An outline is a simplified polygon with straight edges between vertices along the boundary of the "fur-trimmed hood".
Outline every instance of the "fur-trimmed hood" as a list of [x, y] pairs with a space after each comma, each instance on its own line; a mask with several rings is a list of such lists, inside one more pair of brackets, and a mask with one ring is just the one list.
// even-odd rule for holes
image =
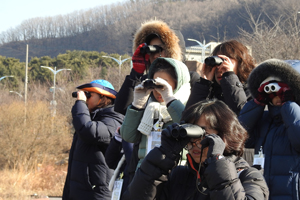
[[141, 44], [146, 42], [146, 37], [151, 34], [155, 34], [158, 35], [164, 44], [166, 48], [166, 57], [169, 57], [178, 60], [182, 61], [182, 52], [181, 48], [179, 44], [179, 39], [176, 35], [174, 31], [164, 22], [159, 20], [153, 20], [143, 23], [141, 26], [136, 32], [134, 35], [133, 44], [133, 53], [134, 53], [138, 46]]
[[270, 59], [263, 62], [253, 69], [248, 78], [248, 87], [253, 98], [256, 98], [258, 93], [257, 89], [259, 88], [261, 83], [267, 78], [271, 76], [274, 77], [281, 79], [281, 81], [289, 85], [295, 96], [295, 101], [299, 106], [300, 104], [300, 60], [289, 60], [285, 61], [277, 59]]

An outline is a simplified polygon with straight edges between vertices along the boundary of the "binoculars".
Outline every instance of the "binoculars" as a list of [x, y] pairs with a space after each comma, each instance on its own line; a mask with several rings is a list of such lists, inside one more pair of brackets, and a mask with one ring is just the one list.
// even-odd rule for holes
[[163, 88], [163, 86], [161, 85], [156, 85], [156, 81], [153, 79], [148, 79], [150, 80], [146, 80], [143, 85], [145, 89], [152, 89], [159, 88]]
[[157, 45], [146, 45], [140, 48], [140, 53], [143, 54], [158, 53], [162, 51], [163, 49], [163, 48]]
[[176, 138], [183, 137], [181, 138], [187, 137], [196, 138], [203, 137], [205, 134], [206, 133], [204, 129], [197, 125], [193, 124], [190, 124], [186, 123], [188, 124], [183, 124], [176, 127], [172, 129], [171, 133], [172, 137]]
[[217, 56], [210, 56], [212, 57], [207, 57], [204, 61], [205, 64], [211, 67], [217, 66], [221, 65], [224, 60], [221, 58]]
[[[87, 99], [91, 97], [91, 93], [90, 93], [86, 91], [84, 91], [85, 94]], [[72, 96], [73, 98], [77, 98], [77, 92], [72, 92]]]
[[264, 91], [268, 94], [275, 92], [278, 92], [280, 89], [281, 87], [277, 84], [279, 83], [269, 83], [269, 84], [264, 86]]

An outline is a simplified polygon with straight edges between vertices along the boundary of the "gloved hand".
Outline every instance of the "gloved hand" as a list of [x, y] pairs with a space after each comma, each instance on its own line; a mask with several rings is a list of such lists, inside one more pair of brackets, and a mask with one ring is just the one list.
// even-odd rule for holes
[[284, 103], [288, 101], [294, 101], [295, 98], [293, 93], [289, 86], [288, 85], [284, 83], [278, 82], [278, 85], [281, 87], [277, 93], [276, 93], [279, 98], [280, 98], [282, 103]]
[[179, 126], [179, 124], [177, 123], [172, 123], [174, 124], [170, 125], [165, 129], [164, 128], [161, 134], [161, 144], [160, 148], [163, 153], [167, 155], [166, 156], [172, 159], [175, 159], [180, 153], [190, 140], [190, 138], [188, 137], [181, 138], [183, 137], [174, 138], [171, 133], [173, 129]]
[[225, 145], [224, 141], [217, 135], [215, 134], [207, 134], [203, 140], [201, 142], [202, 148], [208, 147], [207, 158], [213, 157], [219, 155], [223, 155], [224, 149], [225, 149]]
[[254, 101], [256, 104], [264, 106], [270, 102], [271, 100], [269, 96], [269, 94], [265, 93], [264, 88], [265, 86], [269, 84], [269, 82], [267, 82], [263, 84], [258, 88], [257, 92], [258, 90], [258, 93], [255, 99], [254, 100]]
[[167, 104], [173, 100], [176, 99], [173, 94], [173, 90], [170, 84], [165, 80], [159, 77], [155, 79], [156, 83], [156, 85], [161, 85], [164, 87], [162, 88], [155, 88], [155, 90], [159, 92], [161, 95], [165, 103], [166, 104]]
[[146, 68], [146, 66], [149, 60], [149, 55], [147, 54], [144, 55], [140, 53], [140, 49], [144, 46], [146, 45], [146, 43], [142, 43], [144, 44], [139, 45], [136, 50], [132, 57], [132, 59], [133, 69], [138, 73], [143, 74]]
[[144, 88], [143, 83], [144, 85], [145, 79], [141, 84], [137, 85], [134, 89], [134, 96], [132, 104], [135, 107], [139, 109], [145, 108], [146, 103], [149, 97], [152, 90], [153, 89], [148, 89]]

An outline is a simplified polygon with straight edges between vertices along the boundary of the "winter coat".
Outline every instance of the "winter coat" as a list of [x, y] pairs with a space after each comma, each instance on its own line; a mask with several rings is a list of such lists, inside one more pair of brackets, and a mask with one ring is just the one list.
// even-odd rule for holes
[[[122, 127], [121, 126], [120, 132], [123, 139], [128, 142], [133, 143], [140, 142], [138, 155], [139, 159], [139, 163], [141, 163], [146, 154], [147, 140], [147, 135], [142, 134], [138, 129], [139, 125], [144, 114], [145, 109], [137, 109], [130, 105], [127, 110]], [[190, 77], [187, 67], [181, 62], [173, 59], [167, 58], [157, 58], [151, 66], [149, 72], [149, 78], [152, 78], [153, 76], [152, 70], [156, 63], [165, 60], [169, 62], [175, 69], [177, 76], [177, 85], [174, 91], [174, 95], [180, 89], [183, 84], [189, 83]], [[175, 122], [179, 123], [181, 118], [181, 114], [185, 107], [184, 103], [186, 103], [176, 99], [167, 105], [167, 110], [172, 119], [170, 122], [164, 123], [162, 128], [165, 128]]]
[[193, 88], [189, 99], [186, 105], [186, 108], [200, 101], [207, 99], [211, 99], [215, 98], [221, 100], [228, 105], [231, 110], [238, 114], [247, 101], [251, 99], [250, 91], [248, 92], [246, 84], [242, 84], [239, 79], [237, 75], [233, 72], [225, 72], [220, 82], [221, 86], [218, 83], [201, 78], [198, 82], [196, 82]]
[[247, 129], [250, 138], [246, 145], [249, 147], [255, 147], [255, 152], [257, 155], [261, 146], [265, 155], [264, 172], [264, 176], [269, 187], [270, 193], [270, 200], [274, 199], [279, 200], [295, 200], [300, 199], [299, 185], [300, 181], [300, 109], [299, 105], [300, 99], [300, 74], [285, 62], [273, 59], [262, 63], [253, 70], [248, 79], [249, 88], [253, 97], [256, 98], [258, 89], [262, 81], [271, 76], [280, 78], [282, 82], [288, 84], [295, 95], [295, 102], [288, 101], [281, 106], [273, 106], [268, 103], [266, 111], [265, 106], [256, 104], [253, 100], [248, 102], [244, 107], [240, 113], [239, 119], [242, 125]]
[[[145, 200], [150, 200], [154, 199], [161, 200], [222, 200], [242, 199], [261, 200], [266, 200], [268, 197], [268, 191], [267, 186], [261, 173], [256, 168], [250, 168], [246, 161], [235, 156], [225, 157], [209, 164], [205, 167], [201, 167], [200, 174], [201, 174], [200, 185], [197, 181], [197, 172], [198, 168], [189, 155], [189, 159], [188, 166], [177, 166], [173, 168], [175, 162], [164, 155], [159, 148], [154, 148], [146, 157], [140, 168], [136, 173], [134, 178], [122, 197], [122, 200], [130, 200], [134, 199]], [[238, 171], [244, 169], [242, 170], [238, 176]]]
[[78, 200], [87, 199], [104, 199], [111, 200], [111, 191], [109, 191], [108, 186], [111, 177], [113, 173], [113, 170], [109, 169], [105, 161], [105, 152], [117, 128], [122, 124], [124, 116], [113, 111], [113, 106], [109, 106], [104, 108], [100, 108], [91, 113], [90, 112], [85, 102], [78, 100], [75, 103], [72, 109], [73, 125], [76, 131], [74, 135], [69, 157], [69, 163], [67, 176], [64, 188], [63, 197], [64, 200], [73, 199], [80, 199]]

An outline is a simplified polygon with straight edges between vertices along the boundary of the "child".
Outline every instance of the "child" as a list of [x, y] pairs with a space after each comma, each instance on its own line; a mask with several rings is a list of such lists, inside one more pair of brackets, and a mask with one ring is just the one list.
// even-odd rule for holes
[[300, 154], [300, 97], [300, 73], [293, 68], [300, 67], [300, 60], [286, 61], [271, 59], [262, 63], [253, 70], [248, 79], [248, 86], [252, 95], [253, 99], [246, 104], [240, 113], [239, 119], [241, 123], [248, 131], [250, 138], [247, 142], [246, 146], [251, 147], [255, 147], [254, 165], [258, 165], [263, 169], [265, 178], [270, 191], [270, 200], [275, 199], [289, 200], [290, 199], [298, 199], [300, 195], [299, 190]]

